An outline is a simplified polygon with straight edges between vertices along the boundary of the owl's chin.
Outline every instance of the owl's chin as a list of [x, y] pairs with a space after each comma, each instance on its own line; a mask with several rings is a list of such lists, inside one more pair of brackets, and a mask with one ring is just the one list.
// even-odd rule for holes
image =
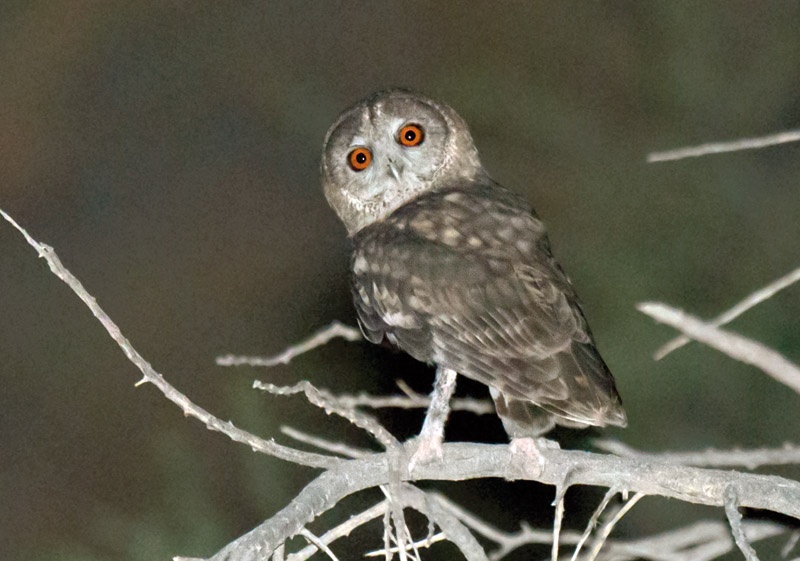
[[348, 192], [343, 192], [348, 211], [346, 215], [340, 215], [348, 230], [352, 234], [373, 223], [384, 219], [400, 207], [430, 189], [419, 181], [400, 185], [393, 179], [391, 183], [382, 183], [380, 189], [370, 189], [375, 193], [372, 197], [357, 196]]

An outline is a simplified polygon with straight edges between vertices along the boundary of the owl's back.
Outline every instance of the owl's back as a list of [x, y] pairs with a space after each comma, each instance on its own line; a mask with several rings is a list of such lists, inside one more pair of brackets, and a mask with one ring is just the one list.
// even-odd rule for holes
[[380, 342], [384, 337], [417, 359], [451, 369], [496, 389], [507, 401], [511, 409], [533, 403], [555, 417], [555, 421], [572, 426], [613, 424], [625, 426], [625, 417], [612, 375], [597, 351], [572, 285], [552, 256], [544, 226], [523, 200], [485, 177], [473, 182], [460, 182], [422, 194], [353, 236], [353, 295], [363, 333], [371, 342]]

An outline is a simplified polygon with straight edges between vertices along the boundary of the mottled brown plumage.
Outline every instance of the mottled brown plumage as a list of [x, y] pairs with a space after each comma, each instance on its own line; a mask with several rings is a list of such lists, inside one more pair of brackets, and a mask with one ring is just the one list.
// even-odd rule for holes
[[[450, 369], [489, 386], [505, 428], [512, 438], [540, 435], [556, 423], [569, 426], [626, 425], [625, 415], [611, 374], [597, 351], [572, 284], [553, 257], [543, 224], [523, 200], [491, 180], [482, 168], [465, 124], [451, 108], [415, 94], [398, 90], [376, 94], [346, 111], [329, 132], [323, 162], [323, 180], [327, 197], [349, 230], [353, 241], [353, 296], [364, 335], [375, 344], [386, 338], [418, 360]], [[370, 151], [370, 176], [343, 163], [356, 146]], [[419, 145], [405, 146], [397, 131], [409, 123], [426, 133]]]

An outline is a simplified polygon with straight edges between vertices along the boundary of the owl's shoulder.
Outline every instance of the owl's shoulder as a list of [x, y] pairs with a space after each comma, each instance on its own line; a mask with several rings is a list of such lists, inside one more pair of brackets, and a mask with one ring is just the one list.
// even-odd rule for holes
[[477, 260], [485, 264], [493, 263], [503, 269], [513, 263], [535, 261], [550, 258], [550, 247], [545, 227], [524, 199], [487, 178], [481, 181], [461, 181], [423, 194], [406, 203], [384, 219], [368, 226], [354, 237], [355, 246], [366, 252], [399, 252], [407, 256], [409, 252], [427, 255], [443, 261], [465, 260], [465, 264]]
[[545, 227], [528, 203], [521, 197], [487, 178], [472, 181], [462, 180], [419, 195], [397, 209], [383, 220], [375, 222], [354, 236], [355, 245], [410, 243], [418, 246], [427, 242], [457, 250], [479, 253], [504, 249], [515, 253], [528, 254], [547, 242]]

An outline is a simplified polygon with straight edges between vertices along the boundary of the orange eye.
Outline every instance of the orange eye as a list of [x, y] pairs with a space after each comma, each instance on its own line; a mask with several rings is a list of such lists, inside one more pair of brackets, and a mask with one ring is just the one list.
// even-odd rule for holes
[[351, 151], [348, 156], [348, 162], [350, 167], [355, 171], [362, 171], [371, 165], [372, 155], [370, 150], [361, 146]]
[[407, 124], [401, 128], [398, 134], [398, 142], [402, 145], [408, 147], [416, 146], [422, 143], [424, 139], [424, 132], [421, 126], [416, 124]]

